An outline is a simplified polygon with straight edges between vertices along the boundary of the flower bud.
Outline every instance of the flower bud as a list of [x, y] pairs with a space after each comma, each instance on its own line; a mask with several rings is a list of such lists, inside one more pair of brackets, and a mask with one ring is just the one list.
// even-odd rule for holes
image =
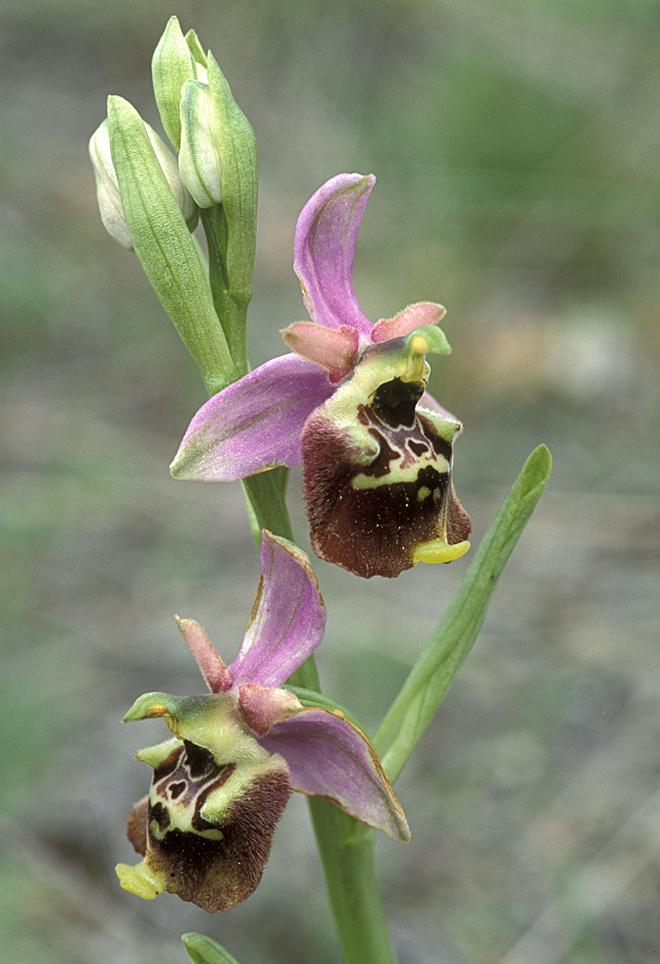
[[[89, 145], [89, 153], [95, 174], [97, 190], [97, 198], [103, 224], [112, 237], [125, 248], [132, 250], [133, 245], [124, 215], [117, 177], [111, 153], [108, 123], [106, 119], [91, 137]], [[180, 178], [175, 158], [155, 131], [145, 122], [145, 127], [156, 156], [189, 229], [194, 231], [199, 215], [199, 211], [190, 194]]]
[[126, 249], [132, 250], [132, 243], [124, 215], [115, 168], [111, 156], [108, 123], [105, 119], [89, 141], [89, 154], [92, 164], [96, 181], [97, 199], [103, 225], [111, 236]]
[[182, 178], [192, 196], [200, 208], [208, 208], [221, 203], [222, 197], [222, 170], [219, 139], [221, 132], [208, 85], [194, 80], [187, 80], [183, 85], [180, 104], [181, 138], [179, 161], [179, 170]]
[[196, 79], [206, 82], [206, 58], [195, 33], [191, 30], [184, 38], [177, 18], [173, 16], [170, 19], [152, 58], [152, 77], [155, 97], [163, 127], [174, 147], [178, 150], [181, 137], [180, 105], [182, 88], [187, 79]]
[[176, 159], [163, 141], [149, 125], [144, 124], [158, 160], [164, 172], [171, 189], [188, 227], [192, 231], [196, 227], [199, 216], [199, 212], [193, 198], [180, 177]]

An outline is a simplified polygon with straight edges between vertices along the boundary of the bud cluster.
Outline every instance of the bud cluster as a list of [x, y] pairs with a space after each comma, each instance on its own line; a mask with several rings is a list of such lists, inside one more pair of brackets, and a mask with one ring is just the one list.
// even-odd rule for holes
[[[251, 299], [256, 243], [257, 189], [257, 157], [255, 136], [211, 53], [205, 54], [194, 30], [183, 35], [178, 20], [172, 16], [151, 60], [153, 87], [162, 125], [176, 153], [170, 150], [127, 100], [116, 96], [108, 98], [108, 116], [91, 137], [89, 151], [96, 179], [98, 202], [104, 227], [123, 247], [135, 251], [152, 286], [198, 366], [211, 393], [240, 377], [248, 369], [245, 339], [246, 312]], [[207, 239], [208, 265], [191, 234], [200, 219]]]
[[[149, 125], [144, 124], [156, 156], [189, 229], [194, 231], [200, 210], [221, 204], [223, 199], [223, 172], [229, 172], [247, 158], [250, 167], [257, 163], [254, 137], [249, 124], [234, 102], [225, 79], [211, 54], [205, 55], [194, 30], [184, 37], [176, 17], [172, 17], [155, 51], [152, 63], [154, 92], [163, 127], [179, 155], [178, 160]], [[97, 196], [103, 222], [110, 235], [126, 248], [132, 248], [130, 232], [123, 212], [121, 192], [113, 160], [110, 131], [105, 119], [90, 139], [89, 151], [97, 183]]]

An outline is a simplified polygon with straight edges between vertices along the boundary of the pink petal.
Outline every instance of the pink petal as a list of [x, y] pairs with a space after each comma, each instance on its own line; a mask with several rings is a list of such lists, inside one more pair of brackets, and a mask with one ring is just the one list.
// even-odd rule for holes
[[281, 754], [288, 764], [294, 789], [307, 794], [323, 797], [331, 800], [351, 815], [399, 840], [409, 840], [410, 833], [405, 816], [372, 746], [362, 732], [346, 720], [340, 712], [306, 707], [302, 712], [274, 726], [259, 741], [268, 752]]
[[335, 330], [312, 322], [296, 322], [281, 332], [286, 343], [291, 350], [328, 370], [330, 380], [333, 384], [337, 383], [353, 369], [357, 358], [359, 343], [358, 333], [347, 325]]
[[368, 197], [375, 182], [374, 175], [340, 174], [327, 181], [312, 197], [302, 210], [297, 223], [294, 242], [294, 269], [302, 286], [303, 300], [312, 320], [331, 328], [339, 328], [346, 324], [367, 337], [373, 325], [362, 313], [353, 289], [353, 263], [357, 235]]
[[230, 671], [215, 649], [202, 627], [195, 620], [176, 617], [177, 625], [186, 643], [194, 656], [203, 675], [212, 693], [222, 693], [230, 689], [232, 685], [232, 676]]
[[300, 462], [300, 436], [306, 419], [315, 408], [332, 395], [334, 390], [323, 370], [307, 360], [293, 354], [272, 359], [214, 396], [198, 411], [188, 428], [170, 469], [173, 477], [206, 481], [234, 481], [277, 465], [293, 466]]
[[374, 325], [371, 335], [372, 342], [376, 343], [408, 335], [415, 329], [424, 325], [435, 325], [444, 317], [446, 310], [443, 306], [432, 303], [419, 303], [408, 307], [391, 319], [382, 319]]
[[276, 537], [264, 530], [261, 550], [262, 576], [246, 633], [238, 655], [230, 667], [235, 683], [259, 683], [263, 686], [278, 687], [307, 659], [320, 643], [325, 628], [326, 612], [317, 581], [308, 558], [300, 549], [286, 540]]

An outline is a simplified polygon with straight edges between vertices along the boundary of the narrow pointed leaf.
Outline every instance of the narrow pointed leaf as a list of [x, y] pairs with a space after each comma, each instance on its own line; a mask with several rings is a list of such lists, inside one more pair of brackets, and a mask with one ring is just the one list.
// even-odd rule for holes
[[388, 777], [393, 781], [400, 772], [419, 739], [441, 704], [455, 675], [468, 653], [483, 623], [489, 603], [505, 565], [543, 492], [550, 473], [551, 459], [548, 449], [542, 444], [530, 455], [481, 543], [463, 580], [425, 649], [413, 668], [377, 732], [374, 741]]
[[194, 964], [238, 964], [235, 958], [231, 955], [215, 941], [204, 935], [192, 932], [182, 935], [181, 939], [188, 955]]
[[123, 208], [134, 249], [152, 286], [196, 363], [210, 391], [217, 391], [233, 380], [233, 364], [221, 326], [214, 308], [207, 277], [194, 242], [163, 173], [140, 116], [128, 102], [118, 97], [109, 97], [108, 102], [108, 117], [112, 157], [118, 179]]
[[314, 651], [322, 639], [326, 620], [326, 611], [316, 578], [306, 555], [292, 543], [264, 531], [261, 550], [262, 578], [242, 646], [230, 669], [235, 683], [257, 682], [264, 686], [279, 687]]

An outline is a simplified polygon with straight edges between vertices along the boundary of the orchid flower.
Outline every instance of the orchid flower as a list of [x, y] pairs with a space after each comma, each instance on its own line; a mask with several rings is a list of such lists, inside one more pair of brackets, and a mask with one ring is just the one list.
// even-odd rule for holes
[[375, 177], [341, 173], [324, 184], [304, 207], [297, 223], [294, 246], [294, 266], [311, 321], [295, 323], [281, 333], [293, 353], [270, 360], [211, 398], [193, 418], [170, 469], [175, 477], [208, 481], [233, 481], [278, 465], [303, 464], [305, 500], [313, 549], [319, 556], [361, 576], [395, 576], [419, 562], [450, 562], [469, 549], [470, 521], [454, 492], [452, 481], [453, 442], [462, 424], [426, 393], [430, 368], [425, 357], [428, 352], [448, 354], [451, 350], [442, 331], [436, 327], [446, 310], [429, 302], [409, 306], [394, 317], [373, 323], [363, 315], [352, 287], [353, 262], [358, 230]]
[[212, 912], [230, 908], [250, 895], [259, 883], [269, 853], [272, 834], [292, 790], [329, 799], [352, 816], [402, 841], [411, 836], [402, 809], [366, 736], [337, 709], [304, 705], [294, 692], [281, 686], [314, 651], [323, 637], [327, 612], [307, 556], [291, 543], [264, 531], [261, 552], [262, 576], [244, 640], [234, 661], [227, 667], [197, 622], [180, 618], [177, 624], [205, 679], [211, 695], [180, 698], [163, 693], [148, 693], [138, 699], [125, 717], [125, 722], [163, 716], [175, 739], [138, 752], [136, 758], [154, 768], [150, 794], [134, 806], [128, 820], [128, 837], [143, 861], [134, 867], [121, 863], [116, 869], [122, 887], [149, 900], [165, 890]]

